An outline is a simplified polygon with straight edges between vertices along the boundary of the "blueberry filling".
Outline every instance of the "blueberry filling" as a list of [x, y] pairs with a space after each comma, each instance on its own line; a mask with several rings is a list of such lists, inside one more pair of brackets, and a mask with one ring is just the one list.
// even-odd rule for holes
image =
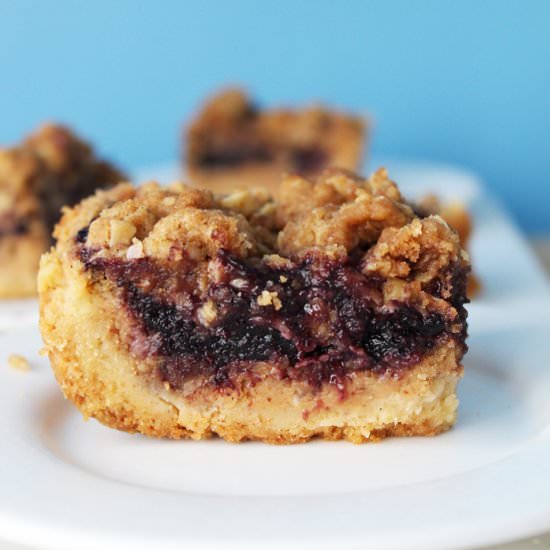
[[[158, 376], [172, 387], [180, 388], [190, 379], [200, 375], [216, 386], [231, 385], [234, 376], [245, 371], [249, 364], [265, 361], [276, 366], [279, 376], [308, 381], [315, 388], [326, 382], [337, 384], [354, 371], [388, 372], [395, 375], [416, 364], [438, 343], [454, 339], [463, 353], [466, 349], [465, 269], [458, 264], [437, 283], [432, 282], [427, 290], [435, 295], [445, 292], [459, 316], [451, 321], [438, 312], [422, 312], [412, 304], [401, 302], [384, 303], [382, 290], [383, 279], [361, 273], [358, 260], [337, 261], [313, 254], [288, 266], [277, 268], [242, 260], [220, 250], [216, 259], [219, 278], [204, 291], [199, 292], [196, 277], [196, 266], [188, 258], [166, 267], [146, 258], [134, 260], [93, 258], [86, 247], [81, 247], [80, 256], [87, 269], [113, 281], [119, 290], [121, 299], [144, 338], [145, 344], [139, 347], [141, 356], [159, 358]], [[213, 305], [215, 313], [208, 323], [201, 322], [200, 310], [207, 303]]]
[[248, 162], [268, 162], [272, 160], [272, 156], [266, 148], [252, 144], [246, 146], [242, 145], [237, 147], [237, 145], [223, 148], [213, 148], [205, 150], [196, 160], [197, 164], [202, 167], [208, 169], [212, 169], [229, 167], [233, 167]]
[[321, 171], [328, 164], [328, 156], [326, 152], [317, 147], [311, 147], [307, 148], [297, 148], [290, 151], [290, 162], [293, 170], [300, 174], [305, 174], [305, 175]]

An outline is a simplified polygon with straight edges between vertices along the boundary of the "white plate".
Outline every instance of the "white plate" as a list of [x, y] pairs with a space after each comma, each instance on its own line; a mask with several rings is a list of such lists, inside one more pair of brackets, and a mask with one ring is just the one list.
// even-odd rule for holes
[[0, 331], [3, 331], [23, 326], [30, 326], [35, 325], [38, 321], [38, 302], [36, 298], [21, 299], [0, 300]]
[[[299, 446], [274, 447], [257, 443], [234, 445], [217, 440], [205, 442], [176, 442], [152, 440], [110, 430], [93, 421], [84, 423], [73, 407], [62, 399], [46, 361], [37, 355], [41, 339], [33, 327], [0, 335], [0, 538], [47, 549], [213, 549], [260, 548], [417, 549], [470, 548], [524, 537], [550, 529], [550, 368], [550, 290], [524, 242], [497, 204], [488, 199], [468, 175], [453, 171], [473, 192], [469, 198], [478, 222], [472, 251], [485, 286], [483, 297], [471, 307], [471, 350], [466, 359], [466, 376], [459, 389], [461, 403], [459, 420], [453, 431], [435, 438], [392, 439], [376, 444], [357, 446], [340, 442], [315, 442]], [[402, 182], [424, 181], [442, 168], [408, 166], [400, 175]], [[20, 353], [31, 359], [33, 369], [25, 374], [6, 367], [8, 353]]]

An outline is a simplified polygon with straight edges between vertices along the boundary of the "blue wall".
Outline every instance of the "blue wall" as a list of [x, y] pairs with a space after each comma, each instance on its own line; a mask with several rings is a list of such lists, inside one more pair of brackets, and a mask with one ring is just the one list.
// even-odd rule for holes
[[550, 2], [538, 1], [413, 2], [404, 0], [383, 2], [278, 0], [269, 2], [251, 1], [134, 2], [117, 0], [31, 2], [0, 0], [0, 143], [15, 141], [45, 118], [66, 121], [100, 144], [101, 150], [129, 168], [168, 161], [176, 157], [180, 123], [206, 93], [226, 82], [243, 82], [265, 103], [295, 102], [316, 98], [370, 113], [376, 120], [375, 153], [414, 156], [462, 164], [478, 171], [510, 207], [524, 228], [532, 232], [550, 231]]

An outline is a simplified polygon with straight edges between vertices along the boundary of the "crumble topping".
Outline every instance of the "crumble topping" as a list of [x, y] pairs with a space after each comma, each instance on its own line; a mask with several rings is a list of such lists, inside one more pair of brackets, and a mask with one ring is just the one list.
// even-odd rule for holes
[[[465, 250], [467, 250], [472, 232], [472, 221], [467, 209], [463, 204], [457, 201], [442, 203], [438, 197], [434, 195], [427, 195], [414, 205], [415, 211], [420, 217], [426, 217], [432, 215], [439, 215], [456, 231], [460, 239], [461, 244]], [[469, 298], [476, 296], [479, 292], [482, 286], [475, 274], [471, 272], [468, 277], [467, 286], [467, 293]]]
[[[211, 259], [217, 250], [224, 249], [242, 257], [269, 256], [292, 257], [313, 248], [319, 249], [330, 255], [346, 254], [355, 249], [367, 249], [377, 241], [385, 228], [400, 228], [412, 221], [415, 215], [383, 168], [366, 180], [344, 170], [329, 169], [313, 181], [294, 175], [286, 176], [281, 185], [280, 199], [276, 201], [263, 189], [240, 190], [225, 196], [215, 196], [209, 191], [190, 188], [178, 183], [163, 188], [151, 182], [135, 190], [128, 184], [120, 186], [108, 197], [100, 193], [82, 204], [92, 221], [75, 230], [87, 230], [85, 243], [104, 257], [126, 255], [129, 247], [140, 241], [147, 257], [167, 258], [178, 251], [199, 260]], [[429, 226], [441, 225], [440, 237], [451, 242], [451, 249], [457, 252], [457, 245], [453, 233], [438, 216], [430, 218]], [[420, 246], [428, 245], [425, 237]], [[61, 229], [55, 235], [62, 239]]]
[[0, 234], [16, 233], [20, 234], [25, 233], [38, 222], [46, 224], [47, 232], [51, 232], [63, 205], [72, 204], [93, 192], [100, 186], [107, 187], [123, 179], [119, 172], [106, 163], [97, 160], [89, 146], [64, 127], [55, 125], [46, 125], [30, 136], [20, 145], [10, 149], [0, 149]]
[[444, 204], [436, 195], [431, 194], [422, 198], [415, 206], [419, 214], [423, 216], [436, 215], [440, 215], [458, 234], [463, 247], [467, 247], [472, 231], [472, 223], [467, 210], [463, 204], [457, 201], [452, 201]]
[[385, 227], [400, 227], [411, 221], [414, 216], [413, 211], [403, 200], [395, 184], [389, 180], [386, 170], [382, 169], [365, 181], [345, 171], [333, 169], [321, 175], [318, 181], [314, 182], [295, 176], [286, 177], [281, 186], [280, 197], [279, 220], [284, 226], [278, 236], [278, 248], [284, 255], [292, 255], [312, 247], [343, 247], [346, 252], [375, 242]]
[[40, 209], [38, 197], [28, 189], [33, 190], [38, 185], [41, 167], [39, 159], [28, 151], [18, 149], [4, 150], [0, 149], [0, 234], [18, 233], [18, 227], [26, 228], [29, 220], [36, 216]]

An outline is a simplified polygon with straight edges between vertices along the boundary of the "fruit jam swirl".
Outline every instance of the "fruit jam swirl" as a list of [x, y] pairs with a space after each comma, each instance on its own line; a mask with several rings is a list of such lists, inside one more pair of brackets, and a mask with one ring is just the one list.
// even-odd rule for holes
[[[466, 351], [465, 268], [458, 263], [442, 275], [451, 291], [448, 300], [457, 313], [452, 320], [437, 312], [424, 311], [409, 303], [393, 301], [384, 304], [382, 278], [362, 274], [358, 261], [351, 258], [336, 260], [312, 253], [295, 262], [289, 261], [278, 267], [269, 266], [266, 262], [244, 260], [221, 250], [208, 268], [216, 271], [215, 281], [210, 279], [206, 288], [199, 288], [196, 263], [186, 258], [163, 265], [157, 260], [148, 259], [94, 258], [93, 251], [82, 245], [79, 256], [88, 271], [102, 280], [106, 277], [116, 286], [119, 297], [138, 329], [140, 343], [129, 347], [143, 359], [155, 358], [159, 379], [177, 390], [194, 377], [201, 377], [216, 386], [232, 386], [232, 378], [260, 362], [268, 362], [282, 378], [304, 380], [318, 389], [323, 383], [342, 384], [349, 373], [365, 370], [396, 375], [416, 364], [437, 345], [453, 338], [461, 354]], [[426, 291], [437, 297], [441, 293], [442, 281], [432, 280]]]

